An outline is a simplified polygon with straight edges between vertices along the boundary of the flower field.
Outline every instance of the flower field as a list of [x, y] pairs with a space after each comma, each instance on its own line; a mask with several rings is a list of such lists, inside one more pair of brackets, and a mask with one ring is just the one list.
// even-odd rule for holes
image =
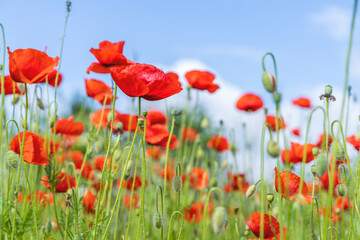
[[[290, 128], [292, 119], [283, 116], [283, 103], [276, 56], [270, 52], [264, 52], [260, 60], [262, 71], [258, 80], [267, 95], [262, 96], [249, 89], [238, 97], [233, 109], [247, 117], [238, 121], [237, 130], [229, 129], [224, 121], [214, 122], [204, 108], [199, 98], [222, 91], [222, 84], [211, 70], [194, 69], [181, 73], [164, 71], [161, 67], [138, 61], [125, 54], [126, 42], [102, 40], [87, 53], [93, 60], [84, 73], [87, 77], [83, 81], [88, 102], [76, 101], [67, 107], [60, 101], [63, 82], [67, 80], [62, 70], [64, 44], [72, 3], [66, 1], [66, 16], [58, 56], [33, 48], [12, 48], [13, 43], [5, 41], [6, 27], [0, 24], [2, 32], [1, 61], [0, 162], [0, 239], [102, 239], [202, 239], [274, 239], [278, 240], [317, 239], [360, 239], [360, 219], [358, 194], [360, 189], [360, 115], [357, 121], [357, 129], [349, 127], [349, 112], [360, 113], [358, 109], [350, 107], [350, 100], [358, 90], [349, 87], [349, 68], [357, 4], [355, 0], [350, 30], [350, 39], [347, 52], [343, 95], [336, 96], [332, 86], [325, 85], [316, 102], [304, 96], [292, 98], [291, 107], [299, 110], [304, 119], [297, 128]], [[255, 120], [255, 114], [261, 115], [265, 120], [255, 127], [247, 123]], [[126, 96], [127, 111], [117, 106], [121, 95]], [[166, 102], [166, 107], [148, 108], [148, 103]], [[332, 107], [335, 102], [340, 102], [340, 112], [335, 114]], [[111, 79], [111, 86], [102, 80], [103, 76]], [[71, 114], [62, 114], [62, 109], [71, 109]], [[322, 134], [316, 135], [311, 131], [316, 127]], [[178, 97], [175, 104], [167, 104], [174, 97]], [[262, 101], [266, 97], [271, 97], [271, 102]]]

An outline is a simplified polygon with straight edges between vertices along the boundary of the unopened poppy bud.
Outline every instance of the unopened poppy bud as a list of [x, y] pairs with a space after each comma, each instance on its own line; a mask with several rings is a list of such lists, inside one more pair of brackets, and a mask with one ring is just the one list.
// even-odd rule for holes
[[313, 175], [316, 175], [316, 165], [312, 165], [311, 167], [311, 171]]
[[273, 75], [267, 72], [264, 72], [262, 76], [262, 82], [264, 87], [269, 93], [273, 93], [276, 89], [276, 79], [272, 76]]
[[344, 160], [345, 156], [345, 152], [343, 147], [339, 141], [338, 140], [334, 140], [334, 143], [333, 141], [331, 148], [332, 146], [332, 152], [335, 158], [340, 161]]
[[324, 175], [327, 169], [328, 164], [328, 160], [324, 154], [322, 154], [317, 158], [316, 163], [316, 171], [320, 176]]
[[38, 123], [34, 123], [32, 126], [32, 128], [35, 133], [39, 132], [40, 128], [39, 130], [39, 124]]
[[108, 115], [107, 113], [107, 122], [110, 123], [112, 122], [112, 118], [113, 114], [112, 111], [109, 111]]
[[235, 206], [234, 208], [234, 212], [236, 216], [237, 215], [239, 211], [239, 206]]
[[254, 194], [256, 191], [256, 186], [255, 185], [251, 185], [247, 190], [246, 193], [246, 197], [249, 198], [254, 195]]
[[203, 152], [202, 148], [198, 148], [196, 155], [197, 159], [201, 159], [204, 155], [204, 150]]
[[230, 143], [229, 147], [231, 152], [232, 152], [233, 155], [235, 155], [237, 151], [237, 149], [234, 142], [230, 142]]
[[140, 209], [136, 209], [135, 214], [136, 212], [136, 216], [140, 216], [141, 212]]
[[347, 191], [347, 189], [345, 185], [343, 184], [338, 184], [336, 188], [338, 196], [343, 197], [346, 195]]
[[45, 108], [43, 103], [40, 98], [37, 98], [37, 106], [42, 110], [46, 109]]
[[216, 178], [212, 178], [210, 181], [210, 186], [212, 187], [216, 187], [218, 183]]
[[267, 196], [266, 196], [269, 203], [272, 203], [274, 199], [274, 195], [272, 193], [268, 193]]
[[146, 118], [148, 114], [148, 113], [149, 112], [145, 111], [141, 114]]
[[117, 132], [118, 131], [122, 131], [123, 127], [123, 123], [122, 122], [118, 122], [116, 125]]
[[264, 114], [267, 115], [268, 113], [268, 109], [266, 108], [264, 108]]
[[317, 147], [313, 147], [312, 152], [313, 156], [317, 156], [319, 152], [319, 148]]
[[55, 125], [57, 121], [57, 116], [54, 114], [51, 118], [50, 123], [50, 127], [53, 128], [54, 128]]
[[332, 94], [333, 90], [332, 86], [328, 85], [325, 87], [325, 92], [324, 90], [325, 94], [325, 95], [330, 96]]
[[125, 171], [125, 179], [128, 179], [132, 174], [133, 166], [134, 164], [132, 160], [129, 160], [127, 167]]
[[219, 234], [225, 226], [225, 225], [227, 221], [227, 213], [225, 208], [221, 206], [217, 207], [216, 206], [214, 213], [212, 217], [212, 223], [213, 229], [215, 234]]
[[250, 231], [246, 230], [245, 229], [244, 234], [247, 238], [250, 234]]
[[20, 94], [15, 94], [13, 95], [12, 104], [14, 105], [18, 102], [20, 98], [19, 95]]
[[221, 165], [223, 169], [226, 169], [227, 167], [227, 162], [228, 161], [224, 160]]
[[25, 128], [25, 123], [26, 123], [24, 119], [23, 118], [20, 122], [22, 127]]
[[[66, 200], [71, 200], [72, 196], [70, 193], [65, 193]], [[70, 192], [73, 190], [68, 191]]]
[[4, 65], [0, 64], [0, 71], [3, 70], [3, 66]]
[[277, 102], [277, 104], [280, 103], [281, 99], [281, 94], [277, 92], [274, 92], [273, 94], [273, 98], [276, 104]]
[[267, 151], [270, 156], [274, 158], [277, 158], [280, 154], [280, 149], [278, 145], [275, 141], [271, 140], [268, 143], [267, 147]]
[[18, 167], [19, 162], [20, 158], [19, 155], [10, 150], [7, 153], [7, 159], [10, 166], [15, 169]]
[[153, 216], [153, 224], [155, 228], [160, 229], [161, 229], [163, 225], [163, 221], [162, 217], [160, 213], [155, 213]]
[[116, 148], [114, 152], [113, 159], [115, 159], [116, 160], [121, 158], [121, 150], [117, 149]]
[[66, 1], [67, 12], [70, 12], [71, 8], [70, 10], [71, 6], [71, 1]]
[[208, 127], [209, 127], [209, 125], [210, 123], [208, 118], [206, 117], [204, 117], [201, 122], [201, 128], [204, 129]]
[[174, 176], [172, 182], [172, 184], [174, 191], [178, 193], [182, 188], [182, 180], [180, 176]]
[[143, 118], [139, 118], [138, 120], [138, 124], [141, 129], [145, 128], [144, 127], [144, 119]]
[[100, 141], [96, 141], [94, 144], [95, 151], [99, 153], [101, 151], [102, 147], [102, 142]]

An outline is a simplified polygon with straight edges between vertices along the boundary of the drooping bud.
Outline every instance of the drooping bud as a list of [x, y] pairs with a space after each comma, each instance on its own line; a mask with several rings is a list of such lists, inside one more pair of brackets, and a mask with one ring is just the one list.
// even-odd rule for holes
[[40, 98], [37, 98], [37, 106], [42, 110], [46, 109], [45, 108], [43, 103]]
[[125, 171], [125, 179], [129, 179], [127, 178], [131, 177], [133, 170], [134, 162], [131, 160], [129, 160], [128, 164]]
[[313, 175], [316, 175], [316, 165], [312, 165], [311, 167], [311, 171]]
[[343, 197], [346, 195], [347, 191], [347, 189], [345, 185], [343, 184], [338, 184], [336, 188], [336, 189], [338, 196]]
[[268, 143], [267, 147], [267, 151], [270, 156], [274, 158], [277, 158], [280, 154], [280, 149], [278, 145], [275, 141], [271, 140]]
[[24, 129], [25, 127], [25, 123], [26, 123], [24, 119], [23, 118], [20, 122], [21, 125]]
[[121, 132], [123, 128], [123, 123], [122, 122], [118, 122], [117, 124], [116, 122], [116, 130]]
[[54, 114], [51, 118], [50, 123], [50, 127], [53, 128], [54, 128], [57, 121], [57, 116]]
[[269, 203], [272, 203], [274, 199], [274, 195], [272, 193], [268, 193], [267, 196], [266, 196]]
[[39, 124], [37, 123], [33, 123], [32, 128], [34, 133], [38, 133], [40, 129], [39, 126]]
[[277, 104], [279, 104], [281, 100], [281, 94], [277, 92], [274, 92], [273, 95], [274, 102]]
[[121, 158], [121, 150], [117, 148], [118, 149], [115, 149], [114, 153], [113, 158], [115, 161]]
[[226, 169], [228, 164], [227, 165], [227, 161], [225, 160], [223, 161], [222, 162], [221, 167], [224, 169]]
[[339, 141], [338, 140], [334, 140], [331, 146], [332, 148], [332, 152], [335, 158], [340, 161], [344, 160], [345, 156], [345, 152], [343, 147]]
[[313, 156], [317, 156], [319, 152], [319, 148], [317, 147], [313, 147], [312, 152]]
[[208, 118], [206, 117], [204, 117], [201, 122], [201, 128], [204, 129], [208, 127], [209, 127], [209, 125], [210, 123]]
[[325, 95], [331, 96], [330, 95], [332, 94], [333, 90], [332, 86], [328, 85], [325, 87]]
[[210, 181], [210, 186], [212, 187], [216, 187], [218, 183], [217, 179], [216, 178], [212, 178]]
[[112, 118], [113, 114], [112, 111], [109, 111], [107, 115], [107, 122], [110, 123], [112, 122]]
[[204, 155], [204, 152], [201, 147], [199, 147], [196, 154], [197, 159], [201, 159]]
[[214, 213], [212, 217], [212, 223], [213, 229], [215, 234], [219, 234], [223, 229], [224, 228], [227, 221], [227, 213], [225, 208], [221, 206], [217, 207], [216, 206]]
[[163, 225], [163, 221], [162, 217], [160, 213], [155, 213], [153, 216], [153, 224], [155, 228], [160, 229], [161, 229]]
[[19, 155], [10, 150], [7, 153], [7, 159], [10, 166], [15, 169], [18, 167], [19, 162], [20, 158]]
[[20, 98], [19, 94], [15, 94], [13, 95], [12, 104], [14, 105], [18, 102]]
[[254, 195], [254, 194], [256, 191], [256, 186], [255, 185], [251, 185], [247, 190], [246, 193], [246, 197], [249, 198], [253, 195]]
[[230, 143], [229, 147], [231, 152], [232, 152], [233, 155], [235, 155], [237, 151], [237, 149], [234, 142], [230, 142]]
[[320, 176], [324, 175], [325, 171], [326, 172], [328, 164], [328, 160], [324, 154], [322, 154], [317, 158], [316, 163], [316, 171]]
[[264, 72], [262, 76], [262, 82], [264, 87], [269, 93], [273, 93], [276, 89], [276, 80], [273, 75], [267, 72]]
[[46, 226], [45, 230], [47, 234], [50, 234], [52, 230], [52, 223], [49, 221]]
[[172, 181], [172, 185], [175, 192], [177, 192], [177, 193], [181, 191], [182, 187], [182, 181], [181, 176], [174, 176]]

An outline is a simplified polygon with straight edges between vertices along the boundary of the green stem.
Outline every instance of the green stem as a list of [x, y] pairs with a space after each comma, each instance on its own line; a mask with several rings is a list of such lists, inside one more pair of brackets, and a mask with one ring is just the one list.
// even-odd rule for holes
[[207, 195], [207, 198], [205, 204], [203, 215], [203, 230], [202, 234], [203, 238], [201, 239], [206, 240], [206, 221], [208, 209], [209, 204], [210, 200], [210, 199], [212, 192], [216, 191], [220, 194], [221, 200], [221, 206], [223, 206], [224, 199], [224, 195], [221, 189], [217, 188], [218, 187], [215, 187], [211, 188]]
[[171, 216], [170, 218], [170, 222], [169, 227], [168, 236], [167, 240], [170, 240], [170, 235], [172, 223], [173, 216], [176, 214], [177, 214], [181, 215], [182, 219], [181, 227], [179, 232], [178, 237], [177, 239], [180, 240], [181, 235], [183, 227], [184, 220], [183, 215], [180, 211], [174, 211]]

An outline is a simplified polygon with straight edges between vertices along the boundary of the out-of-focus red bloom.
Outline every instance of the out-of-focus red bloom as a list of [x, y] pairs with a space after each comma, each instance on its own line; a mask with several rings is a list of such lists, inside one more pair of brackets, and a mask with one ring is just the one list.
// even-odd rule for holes
[[300, 97], [300, 98], [293, 100], [292, 103], [297, 106], [304, 108], [309, 108], [313, 107], [311, 105], [310, 99], [304, 97]]
[[341, 210], [339, 211], [344, 210], [348, 210], [351, 206], [352, 208], [352, 203], [349, 204], [348, 198], [347, 197], [341, 198], [343, 197], [338, 197], [335, 205], [334, 206], [334, 210], [335, 212]]
[[[76, 187], [76, 183], [74, 178], [64, 172], [60, 172], [59, 176], [55, 181], [57, 184], [55, 191], [59, 193], [65, 193], [69, 189]], [[49, 180], [47, 176], [44, 176], [42, 179], [41, 183], [46, 187], [49, 189], [50, 189], [50, 185], [48, 182]]]
[[[298, 163], [302, 163], [303, 156], [305, 149], [305, 145], [301, 145], [297, 143], [291, 142], [291, 149], [289, 150], [283, 150], [282, 154], [281, 155], [282, 161], [285, 163], [289, 163], [291, 162], [295, 164]], [[312, 153], [312, 149], [317, 146], [312, 144], [307, 144], [306, 150], [305, 163], [308, 163], [315, 159]]]
[[99, 43], [99, 49], [94, 49], [93, 47], [90, 51], [97, 59], [98, 61], [91, 64], [87, 70], [87, 73], [90, 73], [90, 71], [98, 73], [110, 73], [110, 68], [115, 67], [119, 67], [127, 65], [132, 63], [133, 62], [127, 59], [126, 59], [124, 55], [123, 54], [124, 41], [121, 41], [116, 43], [112, 43], [106, 40]]
[[228, 172], [227, 175], [229, 183], [230, 181], [230, 186], [231, 186], [233, 191], [239, 191], [239, 190], [244, 193], [245, 193], [250, 185], [250, 183], [245, 180], [245, 175], [240, 173], [236, 174], [232, 173], [233, 172]]
[[[321, 134], [318, 139], [318, 141], [316, 145], [318, 148], [322, 149], [324, 143], [324, 147], [325, 149], [325, 144], [326, 136], [325, 138], [324, 134]], [[330, 148], [331, 145], [333, 140], [330, 134], [328, 136], [328, 147]]]
[[169, 97], [178, 93], [182, 90], [181, 83], [177, 80], [173, 78], [168, 78], [164, 72], [154, 66], [147, 64], [132, 64], [125, 67], [111, 69], [111, 75], [114, 81], [119, 88], [127, 95], [131, 97], [141, 97], [147, 100], [152, 101], [160, 100]]
[[83, 205], [86, 210], [90, 213], [95, 213], [95, 202], [97, 199], [96, 195], [94, 194], [89, 190], [87, 190], [83, 197]]
[[[5, 76], [4, 81], [4, 89], [5, 95], [18, 94], [22, 95], [25, 93], [22, 93], [18, 87], [16, 82], [10, 77], [12, 76]], [[0, 94], [1, 92], [1, 83], [0, 85]]]
[[[138, 117], [136, 115], [122, 114], [114, 109], [114, 123], [113, 127], [115, 131], [117, 127], [116, 125], [120, 122], [123, 123], [123, 131], [134, 131], [136, 130], [137, 122]], [[108, 119], [108, 116], [111, 111], [111, 109], [104, 109], [104, 111], [101, 109], [90, 115], [90, 119], [93, 125], [97, 126], [96, 127], [100, 126], [100, 128], [111, 127], [111, 120], [113, 119]]]
[[[36, 198], [36, 202], [41, 204], [45, 207], [46, 207], [48, 203], [53, 204], [53, 195], [51, 194], [39, 191], [36, 191], [36, 195], [35, 193]], [[22, 202], [23, 198], [23, 197], [22, 193], [19, 193], [18, 197], [18, 201]], [[31, 203], [31, 195], [28, 195], [27, 200], [27, 201]]]
[[[166, 125], [160, 124], [156, 124], [154, 125], [148, 126], [146, 129], [146, 134], [145, 138], [146, 142], [152, 145], [155, 145], [160, 146], [166, 148], [167, 144], [170, 134], [167, 129]], [[179, 143], [178, 138], [174, 135], [172, 135], [171, 138], [170, 142], [169, 149], [174, 149], [178, 147]]]
[[[171, 138], [170, 142], [169, 147], [170, 150], [175, 149], [179, 146], [179, 142], [176, 136], [174, 135], [172, 135]], [[161, 147], [165, 148], [167, 147], [167, 143], [168, 139], [167, 137], [166, 141], [162, 141], [160, 145]]]
[[[56, 77], [58, 70], [54, 70], [56, 69], [53, 70], [48, 74], [41, 78], [38, 82], [39, 83], [46, 83], [47, 80], [48, 82], [48, 84], [53, 87], [55, 87], [56, 83]], [[57, 86], [59, 86], [62, 81], [62, 75], [63, 74], [59, 73], [57, 81]]]
[[350, 143], [350, 144], [354, 146], [355, 149], [359, 151], [360, 149], [360, 133], [359, 133], [356, 135], [350, 136], [346, 138], [346, 141]]
[[164, 153], [161, 149], [160, 147], [155, 146], [151, 146], [146, 149], [146, 152], [147, 156], [157, 161], [159, 160]]
[[[275, 236], [274, 233], [275, 232], [276, 236], [280, 231], [280, 226], [276, 218], [267, 214], [262, 213], [258, 212], [254, 212], [251, 216], [250, 221], [246, 222], [246, 223], [249, 228], [254, 234], [256, 237], [260, 237], [261, 229], [260, 223], [261, 221], [261, 216], [263, 216], [264, 220], [264, 226], [263, 224], [264, 230], [264, 239], [266, 239], [271, 238]], [[275, 229], [273, 233], [272, 226]], [[271, 216], [271, 221], [270, 219]]]
[[151, 126], [156, 124], [160, 124], [165, 125], [166, 123], [166, 117], [161, 111], [155, 110], [149, 110], [146, 118], [146, 122], [147, 126]]
[[267, 115], [266, 118], [266, 122], [271, 126], [271, 130], [274, 131], [276, 131], [276, 122], [278, 122], [278, 129], [281, 130], [279, 129], [283, 129], [287, 126], [286, 125], [282, 117], [280, 118], [276, 118], [276, 117], [271, 115]]
[[71, 116], [67, 119], [58, 119], [55, 126], [54, 131], [58, 134], [68, 135], [73, 136], [77, 136], [81, 135], [84, 131], [84, 124], [80, 122], [74, 122], [73, 117], [74, 116]]
[[209, 72], [205, 71], [193, 70], [194, 71], [190, 71], [185, 74], [185, 77], [191, 87], [200, 90], [206, 90], [211, 93], [214, 93], [218, 88], [219, 90], [219, 85], [212, 83], [215, 79], [215, 75]]
[[232, 186], [230, 184], [226, 184], [223, 189], [224, 189], [224, 190], [226, 193], [230, 193], [232, 190]]
[[68, 158], [72, 160], [73, 161], [76, 168], [80, 168], [82, 164], [83, 160], [83, 153], [79, 151], [69, 151], [67, 154]]
[[130, 204], [131, 204], [131, 208], [133, 209], [141, 207], [140, 206], [140, 198], [137, 194], [133, 194], [132, 201], [131, 200], [131, 196], [132, 195], [128, 194], [126, 196], [125, 194], [124, 201], [124, 205], [129, 208], [130, 208]]
[[184, 128], [183, 133], [183, 140], [189, 142], [194, 142], [198, 139], [199, 135], [199, 134], [195, 129], [188, 127], [186, 128]]
[[33, 49], [18, 49], [13, 52], [11, 52], [8, 46], [9, 62], [9, 68], [10, 74], [13, 80], [17, 82], [25, 83], [29, 84], [38, 83], [42, 81], [45, 76], [52, 72], [54, 67], [58, 66], [59, 57], [51, 58], [44, 52]]
[[263, 106], [263, 102], [261, 98], [257, 95], [251, 93], [247, 93], [247, 94], [242, 95], [238, 100], [236, 104], [236, 108], [243, 111], [249, 112], [253, 112], [258, 110], [262, 108]]
[[[24, 161], [30, 164], [41, 165], [39, 166], [47, 165], [49, 162], [47, 154], [44, 147], [43, 148], [44, 143], [44, 139], [40, 136], [28, 131], [26, 131], [23, 152], [23, 157]], [[21, 143], [23, 140], [23, 136], [24, 132], [20, 132], [20, 138], [21, 140], [19, 142], [19, 135], [15, 136], [10, 143], [10, 150], [20, 155]]]
[[[126, 189], [130, 191], [131, 189], [132, 191], [133, 180], [134, 182], [134, 177], [132, 177], [128, 179], [123, 183], [123, 185]], [[140, 189], [139, 188], [141, 187], [142, 183], [141, 177], [137, 175], [136, 177], [135, 175], [135, 179], [134, 190]], [[120, 177], [117, 183], [117, 184], [120, 188], [121, 179]], [[147, 186], [147, 182], [145, 182], [145, 186]]]
[[[324, 175], [319, 177], [321, 184], [320, 183], [321, 188], [326, 190], [328, 191], [330, 186], [329, 175], [328, 171], [326, 171]], [[333, 190], [335, 196], [336, 191], [335, 191], [338, 184], [340, 183], [338, 175], [338, 171], [336, 168], [333, 174], [334, 183], [333, 185], [334, 189]], [[329, 170], [331, 167], [330, 165]]]
[[168, 181], [172, 181], [172, 180], [175, 175], [175, 171], [171, 168], [167, 167], [167, 171], [164, 170], [166, 169], [161, 169], [160, 174], [161, 177], [164, 178], [165, 178], [165, 174], [166, 176], [166, 180]]
[[[300, 202], [300, 203], [305, 205], [309, 204], [312, 200], [313, 198], [308, 194], [309, 190], [306, 183], [299, 177], [295, 174], [289, 171], [283, 171], [279, 173], [278, 172], [277, 168], [275, 166], [275, 187], [278, 192], [279, 192], [279, 186], [278, 177], [280, 174], [281, 193], [283, 197], [289, 200]], [[301, 182], [303, 182], [303, 186], [301, 194], [302, 194], [302, 197], [299, 197], [300, 186]]]
[[[203, 214], [205, 206], [206, 205], [202, 202], [195, 202], [189, 207], [185, 207], [184, 210], [184, 217], [185, 221], [192, 223], [197, 223], [201, 221], [202, 219]], [[207, 216], [210, 216], [213, 210], [213, 208], [212, 203], [209, 203], [208, 207], [208, 211]]]
[[85, 83], [87, 95], [102, 104], [108, 105], [112, 103], [113, 96], [112, 95], [112, 88], [103, 82], [99, 80], [91, 79], [85, 79]]
[[300, 129], [298, 128], [296, 128], [292, 130], [292, 134], [299, 137], [300, 135]]
[[193, 189], [200, 190], [205, 188], [206, 187], [207, 187], [209, 179], [209, 175], [206, 170], [205, 170], [201, 168], [192, 168], [190, 176], [190, 185]]
[[[105, 161], [105, 156], [99, 156], [95, 158], [94, 159], [94, 164], [97, 170], [102, 171]], [[108, 156], [107, 164], [108, 168], [110, 166], [110, 162], [111, 158], [109, 157]]]
[[219, 135], [211, 137], [207, 144], [207, 147], [215, 150], [219, 152], [221, 152], [229, 150], [229, 143], [227, 139], [226, 138]]

